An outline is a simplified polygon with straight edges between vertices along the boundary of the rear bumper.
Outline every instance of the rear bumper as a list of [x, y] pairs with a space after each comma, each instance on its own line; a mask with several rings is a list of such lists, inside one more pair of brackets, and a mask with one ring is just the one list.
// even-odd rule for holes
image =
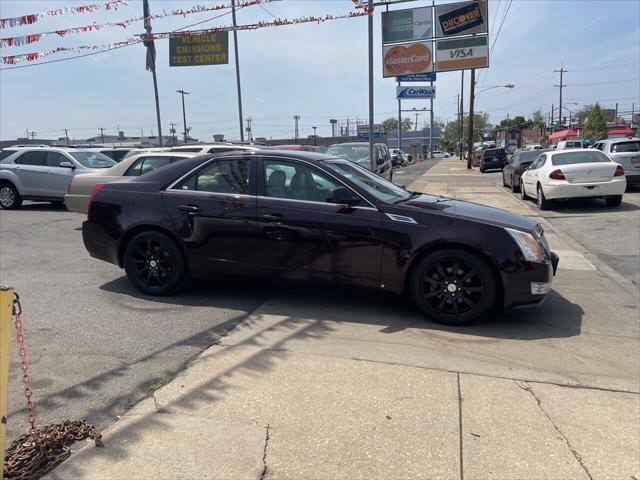
[[119, 265], [117, 242], [100, 226], [95, 223], [88, 221], [84, 221], [82, 225], [82, 236], [85, 247], [91, 256], [100, 260]]
[[66, 194], [64, 198], [64, 202], [68, 210], [79, 213], [87, 214], [90, 196], [86, 195], [74, 195]]
[[594, 197], [618, 195], [624, 194], [627, 184], [627, 182], [624, 177], [619, 177], [608, 182], [594, 183], [553, 183], [545, 185], [543, 188], [546, 199], [578, 198], [583, 197]]
[[559, 262], [559, 258], [555, 253], [551, 252], [549, 260], [543, 263], [529, 262], [525, 263], [525, 271], [508, 277], [504, 290], [504, 310], [510, 310], [519, 307], [531, 305], [536, 305], [542, 303], [550, 290], [553, 279], [558, 267]]

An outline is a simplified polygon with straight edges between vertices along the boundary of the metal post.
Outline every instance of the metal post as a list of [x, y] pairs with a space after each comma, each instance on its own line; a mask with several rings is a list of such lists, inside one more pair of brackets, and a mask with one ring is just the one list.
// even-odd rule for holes
[[314, 136], [314, 146], [317, 146], [317, 126], [313, 126]]
[[631, 116], [630, 128], [633, 130], [634, 125], [635, 103], [632, 103]]
[[467, 165], [467, 169], [472, 169], [473, 140], [474, 124], [474, 112], [475, 90], [475, 69], [471, 69], [470, 94], [469, 121], [468, 148]]
[[[433, 157], [433, 127], [434, 123], [433, 102], [433, 98], [431, 98], [430, 101], [430, 125], [429, 146], [429, 158], [432, 159]], [[433, 81], [430, 82], [431, 87], [433, 87]]]
[[459, 153], [461, 160], [464, 156], [464, 138], [463, 140], [464, 132], [464, 69], [461, 72], [461, 82], [460, 105], [460, 115], [459, 138]]
[[[11, 335], [11, 321], [13, 317], [13, 299], [14, 293], [12, 287], [0, 286], [0, 461], [0, 465], [4, 465], [6, 442], [6, 424], [8, 405], [8, 386], [10, 357]], [[3, 468], [0, 468], [0, 479], [3, 479]]]
[[241, 85], [239, 64], [238, 45], [237, 32], [236, 13], [235, 0], [231, 0], [232, 11], [233, 33], [234, 42], [235, 60], [236, 74], [237, 92], [238, 104], [239, 120], [240, 138], [241, 142], [244, 142], [243, 124], [242, 98], [241, 95]]
[[180, 93], [182, 98], [183, 121], [184, 135], [184, 142], [188, 144], [188, 133], [186, 119], [186, 113], [184, 95], [188, 95], [190, 93], [183, 91], [185, 90], [178, 90], [177, 93]]
[[373, 163], [374, 155], [374, 137], [373, 133], [374, 115], [374, 88], [373, 65], [373, 0], [368, 0], [368, 63], [369, 85], [369, 157], [372, 167], [374, 167]]
[[158, 90], [157, 81], [156, 71], [155, 66], [152, 72], [153, 82], [154, 86], [155, 96], [156, 111], [158, 131], [159, 137], [159, 146], [162, 147], [163, 145], [162, 132], [161, 125], [160, 110]]
[[[397, 147], [400, 151], [402, 148], [402, 126], [401, 105], [401, 100], [399, 96], [398, 99], [398, 143]], [[398, 87], [402, 86], [400, 81], [398, 81], [398, 82]]]

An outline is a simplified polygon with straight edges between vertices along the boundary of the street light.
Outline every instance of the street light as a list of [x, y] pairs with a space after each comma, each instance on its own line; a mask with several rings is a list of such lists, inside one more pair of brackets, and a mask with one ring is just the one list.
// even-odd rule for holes
[[187, 130], [185, 105], [184, 96], [189, 94], [189, 92], [185, 92], [184, 90], [177, 90], [176, 92], [182, 95], [182, 100], [183, 119], [184, 137], [184, 142], [188, 144], [188, 130]]
[[317, 146], [317, 126], [313, 126], [314, 134], [314, 146]]
[[499, 88], [506, 88], [511, 89], [515, 88], [515, 85], [511, 84], [506, 84], [504, 85], [496, 85], [487, 87], [475, 93], [476, 98], [480, 93], [482, 93], [492, 89]]

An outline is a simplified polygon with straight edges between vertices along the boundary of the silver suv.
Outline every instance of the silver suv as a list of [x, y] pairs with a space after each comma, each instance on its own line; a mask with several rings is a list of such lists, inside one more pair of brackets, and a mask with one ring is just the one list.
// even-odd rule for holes
[[20, 207], [23, 200], [38, 200], [62, 203], [71, 179], [76, 174], [93, 172], [113, 166], [117, 163], [100, 152], [80, 149], [50, 148], [40, 148], [8, 148], [0, 151], [0, 207], [4, 209], [15, 209]]
[[387, 145], [383, 143], [374, 143], [374, 159], [369, 158], [369, 142], [349, 142], [331, 145], [324, 154], [326, 155], [346, 159], [358, 164], [370, 170], [388, 180], [391, 181], [393, 176], [391, 154]]
[[595, 143], [592, 147], [602, 151], [613, 159], [613, 161], [623, 166], [628, 185], [640, 185], [640, 138], [627, 138], [618, 138], [603, 140]]

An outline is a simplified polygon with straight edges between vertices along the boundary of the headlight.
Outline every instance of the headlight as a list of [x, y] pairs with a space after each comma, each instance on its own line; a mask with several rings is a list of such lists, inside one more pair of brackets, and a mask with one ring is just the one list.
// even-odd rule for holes
[[506, 228], [505, 230], [508, 232], [517, 244], [527, 261], [538, 262], [544, 262], [546, 259], [546, 255], [543, 246], [538, 242], [534, 236], [528, 233], [517, 230]]

